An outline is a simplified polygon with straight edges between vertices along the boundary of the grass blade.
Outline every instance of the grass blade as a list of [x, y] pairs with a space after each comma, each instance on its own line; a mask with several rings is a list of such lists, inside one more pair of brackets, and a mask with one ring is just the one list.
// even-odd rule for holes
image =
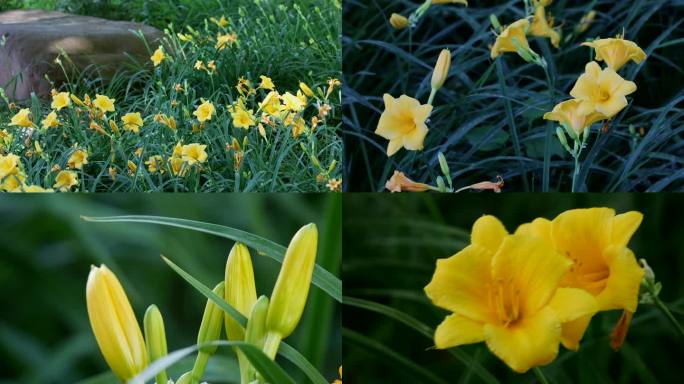
[[[106, 223], [126, 222], [133, 223], [144, 223], [164, 225], [174, 227], [187, 229], [210, 234], [229, 239], [241, 242], [281, 263], [283, 260], [286, 248], [269, 240], [242, 230], [215, 224], [191, 220], [156, 216], [132, 215], [125, 216], [97, 217], [82, 216], [83, 220], [91, 222]], [[312, 283], [327, 293], [337, 301], [341, 303], [342, 297], [342, 285], [341, 280], [323, 268], [316, 264], [313, 275]]]

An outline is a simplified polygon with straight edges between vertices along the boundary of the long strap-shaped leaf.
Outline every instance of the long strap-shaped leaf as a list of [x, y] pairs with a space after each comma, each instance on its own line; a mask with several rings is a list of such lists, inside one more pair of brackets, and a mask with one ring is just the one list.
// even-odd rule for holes
[[161, 371], [166, 369], [182, 359], [198, 350], [200, 347], [211, 346], [227, 346], [239, 348], [258, 372], [262, 375], [267, 382], [272, 383], [295, 384], [295, 381], [278, 365], [267, 356], [257, 347], [249, 343], [241, 341], [228, 341], [222, 340], [191, 346], [172, 352], [166, 356], [155, 361], [139, 374], [127, 382], [129, 384], [144, 384], [153, 379]]
[[[282, 263], [285, 255], [286, 247], [273, 242], [269, 240], [244, 231], [233, 228], [215, 224], [191, 220], [156, 216], [130, 215], [125, 216], [99, 217], [90, 217], [82, 216], [82, 219], [91, 222], [122, 222], [147, 223], [163, 225], [193, 230], [218, 236], [241, 242], [281, 263]], [[312, 283], [327, 293], [338, 302], [342, 302], [342, 284], [339, 278], [335, 276], [323, 268], [316, 264], [313, 274]]]
[[[393, 319], [402, 323], [418, 332], [427, 338], [433, 340], [434, 331], [432, 328], [405, 313], [385, 305], [361, 299], [345, 296], [343, 302], [343, 304], [375, 312]], [[455, 348], [450, 348], [447, 351], [463, 363], [471, 368], [475, 374], [479, 376], [483, 381], [489, 384], [496, 384], [500, 382], [497, 379], [476, 361], [466, 353]]]
[[[167, 258], [162, 256], [163, 260], [177, 273], [185, 280], [206, 297], [212, 301], [227, 314], [245, 328], [247, 320], [240, 312], [216, 294], [210, 289]], [[294, 364], [305, 373], [312, 383], [317, 384], [328, 384], [328, 382], [302, 354], [285, 342], [281, 342], [279, 349], [278, 354], [282, 356]]]

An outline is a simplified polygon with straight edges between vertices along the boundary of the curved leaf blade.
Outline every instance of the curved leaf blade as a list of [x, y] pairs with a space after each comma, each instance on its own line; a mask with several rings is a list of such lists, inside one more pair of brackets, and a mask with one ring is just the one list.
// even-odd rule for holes
[[[89, 222], [106, 223], [113, 223], [122, 222], [155, 224], [193, 230], [241, 242], [275, 260], [282, 264], [285, 255], [286, 247], [280, 245], [262, 237], [237, 229], [221, 225], [191, 220], [156, 216], [134, 215], [126, 215], [124, 216], [96, 217], [81, 216], [82, 219]], [[316, 264], [314, 270], [312, 279], [312, 283], [327, 293], [338, 302], [342, 302], [342, 284], [341, 280], [328, 271]]]

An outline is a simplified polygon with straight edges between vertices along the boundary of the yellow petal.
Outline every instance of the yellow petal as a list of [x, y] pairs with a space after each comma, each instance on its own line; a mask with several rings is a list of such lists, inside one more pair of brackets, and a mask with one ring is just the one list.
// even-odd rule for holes
[[552, 243], [551, 228], [551, 223], [548, 219], [542, 218], [538, 218], [529, 223], [524, 224], [518, 227], [514, 234], [521, 234], [519, 235], [538, 237], [543, 239], [548, 242]]
[[473, 225], [471, 236], [471, 243], [481, 246], [489, 250], [492, 255], [496, 253], [503, 240], [508, 233], [503, 224], [495, 217], [490, 215], [479, 217]]
[[547, 364], [554, 360], [557, 355], [561, 332], [561, 325], [552, 309], [547, 306], [532, 317], [526, 318], [515, 324], [507, 327], [489, 324], [485, 325], [484, 330], [486, 343], [490, 350], [516, 372], [523, 373], [536, 366]]
[[453, 314], [446, 317], [444, 321], [437, 327], [434, 337], [436, 347], [440, 349], [444, 349], [466, 344], [469, 344], [484, 341], [484, 325], [480, 323], [456, 314]]
[[631, 211], [626, 213], [617, 215], [614, 217], [612, 225], [612, 244], [622, 246], [626, 246], [634, 233], [642, 222], [643, 214], [636, 211]]
[[490, 269], [492, 254], [487, 248], [472, 244], [450, 258], [437, 260], [436, 269], [431, 281], [425, 288], [425, 292], [435, 305], [477, 321], [484, 322], [495, 319], [489, 307], [489, 295], [487, 287], [491, 279]]
[[557, 253], [548, 242], [536, 237], [530, 237], [519, 235], [511, 235], [506, 237], [492, 260], [492, 277], [493, 281], [512, 282], [511, 290], [515, 291], [519, 297], [520, 312], [523, 317], [534, 315], [539, 309], [548, 304], [555, 292], [562, 277], [571, 265], [571, 262]]
[[558, 288], [555, 294], [548, 305], [555, 311], [556, 315], [561, 323], [572, 321], [584, 316], [591, 316], [598, 311], [598, 305], [594, 297], [584, 290], [577, 288]]
[[571, 350], [577, 351], [581, 340], [590, 322], [592, 315], [586, 315], [562, 324], [561, 341], [564, 347]]
[[424, 146], [424, 140], [428, 132], [427, 126], [423, 123], [416, 126], [416, 129], [415, 129], [403, 137], [403, 145], [406, 149], [413, 150], [422, 150]]
[[552, 221], [552, 234], [555, 246], [561, 254], [574, 261], [580, 261], [589, 270], [597, 270], [606, 266], [601, 254], [604, 248], [610, 244], [612, 234], [611, 230], [614, 211], [608, 208], [591, 208], [587, 209], [576, 209], [563, 212]]
[[643, 277], [644, 271], [638, 264], [633, 252], [626, 247], [618, 246], [610, 246], [604, 252], [604, 258], [611, 261], [609, 266], [610, 270], [610, 274], [607, 280], [605, 288], [601, 292], [596, 298], [601, 310], [619, 309], [623, 309], [633, 313], [636, 312], [640, 284]]
[[401, 137], [390, 140], [390, 141], [388, 145], [387, 152], [387, 157], [391, 156], [397, 152], [398, 150], [402, 148], [403, 144], [403, 139], [404, 138]]

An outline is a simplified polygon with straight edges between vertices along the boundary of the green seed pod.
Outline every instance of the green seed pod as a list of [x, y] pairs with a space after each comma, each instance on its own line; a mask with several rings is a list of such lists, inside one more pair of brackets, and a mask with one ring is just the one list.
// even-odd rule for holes
[[279, 275], [272, 293], [267, 318], [267, 327], [269, 331], [279, 334], [282, 339], [291, 334], [297, 325], [303, 313], [309, 291], [316, 258], [318, 234], [316, 225], [312, 223], [301, 228], [293, 237], [287, 249]]
[[[150, 362], [153, 362], [167, 355], [167, 344], [163, 319], [161, 313], [156, 305], [150, 305], [147, 310], [144, 316], [144, 329], [146, 345]], [[165, 369], [156, 375], [156, 380], [157, 384], [166, 384], [168, 380]]]
[[[240, 243], [236, 243], [231, 250], [226, 264], [225, 275], [225, 300], [243, 315], [247, 316], [256, 301], [256, 292], [253, 268], [250, 253], [247, 247]], [[225, 313], [225, 326], [228, 339], [240, 341], [244, 339], [244, 328], [231, 317]]]

